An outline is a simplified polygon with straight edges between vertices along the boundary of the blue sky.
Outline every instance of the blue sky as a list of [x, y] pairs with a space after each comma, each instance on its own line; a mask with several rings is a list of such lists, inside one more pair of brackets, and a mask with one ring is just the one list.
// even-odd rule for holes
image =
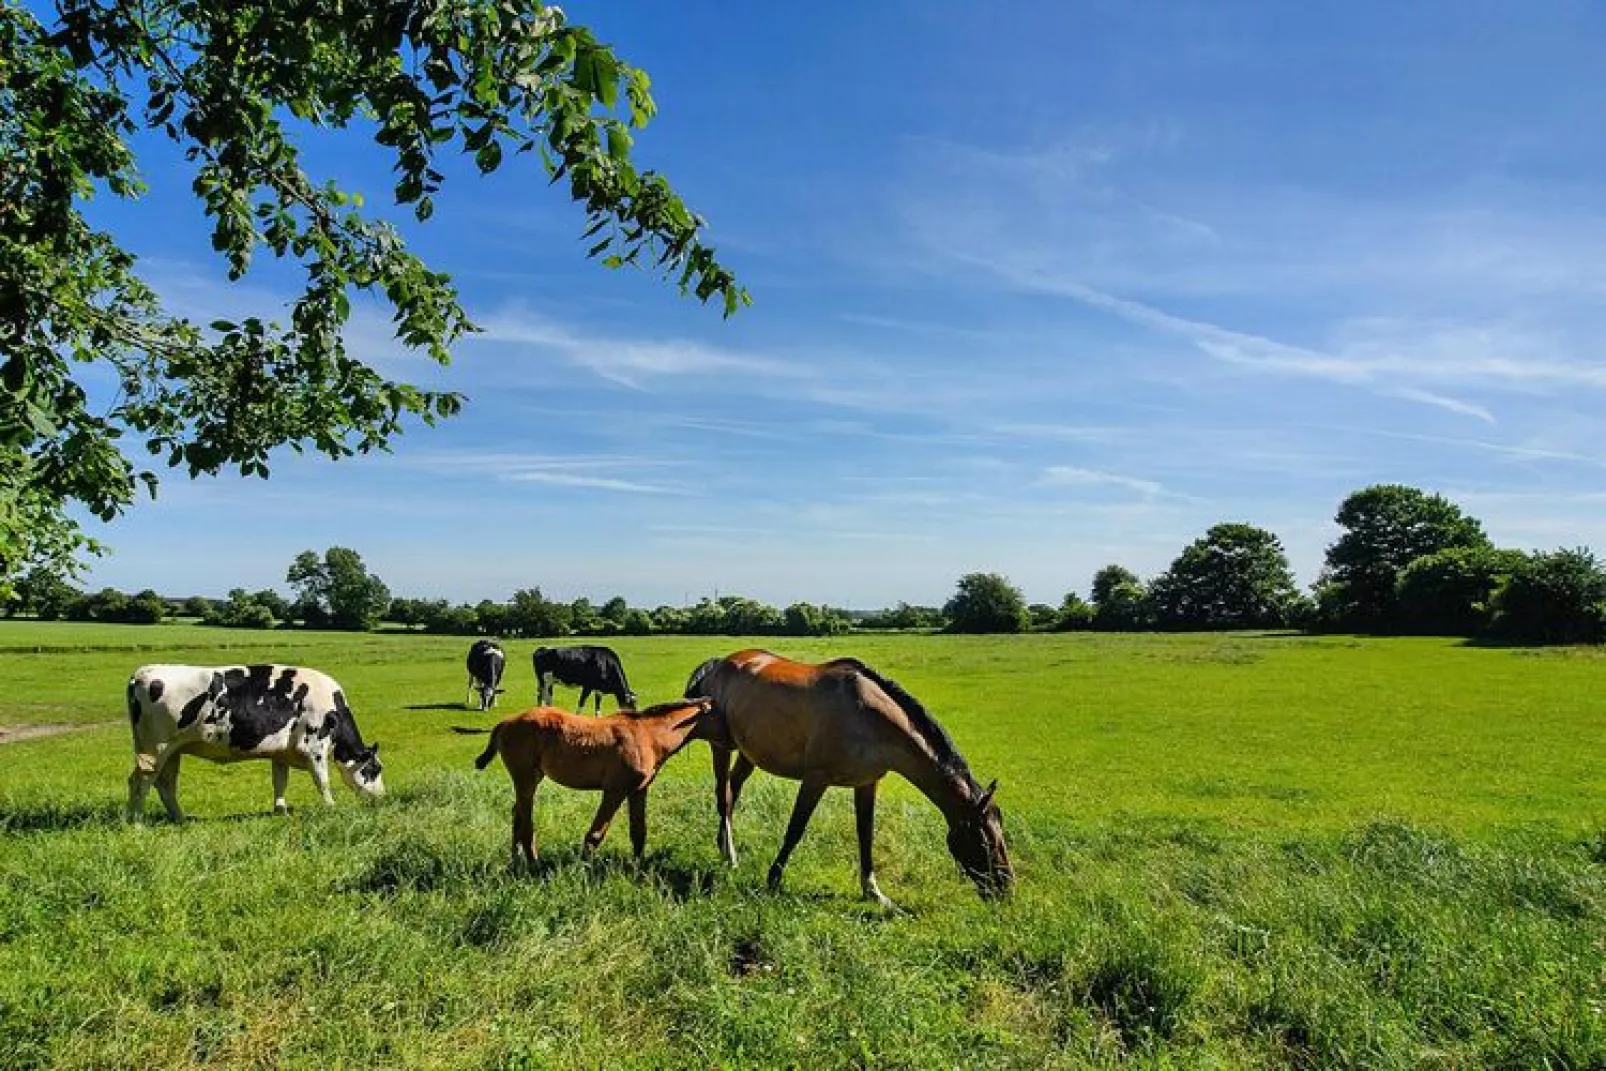
[[[407, 228], [417, 250], [454, 277], [484, 333], [459, 347], [449, 370], [399, 351], [379, 309], [358, 310], [349, 343], [389, 374], [464, 391], [471, 400], [460, 418], [404, 436], [392, 456], [343, 462], [284, 456], [270, 481], [176, 479], [102, 534], [115, 548], [89, 582], [184, 593], [276, 586], [300, 549], [354, 546], [396, 592], [473, 601], [536, 585], [552, 596], [676, 603], [717, 592], [860, 607], [945, 601], [963, 572], [1002, 571], [1034, 601], [1056, 602], [1110, 560], [1152, 576], [1213, 522], [1246, 520], [1280, 534], [1302, 583], [1315, 579], [1341, 497], [1372, 482], [1404, 482], [1451, 495], [1507, 546], [1606, 545], [1606, 353], [1606, 7], [1593, 3], [1079, 3], [763, 5], [621, 2], [565, 6], [652, 76], [661, 116], [637, 141], [640, 163], [664, 170], [711, 224], [710, 237], [754, 293], [755, 305], [728, 322], [648, 276], [585, 263], [579, 213], [538, 172], [513, 166], [486, 180], [457, 165], [428, 226]], [[99, 206], [173, 306], [195, 316], [281, 315], [293, 278], [266, 262], [240, 285], [226, 284], [184, 172], [158, 153], [144, 162], [152, 193], [135, 205]], [[385, 160], [352, 139], [320, 138], [308, 155], [314, 169], [384, 204], [390, 185]]]

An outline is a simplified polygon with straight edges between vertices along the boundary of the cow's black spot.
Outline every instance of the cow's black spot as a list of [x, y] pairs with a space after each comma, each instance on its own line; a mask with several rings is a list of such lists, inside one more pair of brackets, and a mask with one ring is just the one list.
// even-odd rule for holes
[[[210, 690], [199, 692], [182, 706], [177, 726], [178, 730], [183, 730], [193, 723], [200, 714], [202, 709], [214, 698]], [[213, 682], [217, 680], [216, 674]]]
[[151, 701], [154, 702], [159, 701], [165, 690], [165, 683], [161, 680], [157, 679], [149, 682], [146, 689]]
[[282, 731], [299, 713], [299, 705], [290, 692], [295, 673], [291, 670], [281, 673], [277, 683], [273, 678], [273, 666], [264, 664], [253, 664], [241, 670], [232, 670], [227, 685], [226, 703], [230, 713], [229, 742], [232, 749], [249, 752], [254, 750], [267, 738]]

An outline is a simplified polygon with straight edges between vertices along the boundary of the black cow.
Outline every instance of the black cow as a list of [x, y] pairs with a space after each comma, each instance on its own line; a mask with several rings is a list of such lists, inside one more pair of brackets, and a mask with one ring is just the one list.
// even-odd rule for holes
[[468, 678], [468, 696], [465, 700], [465, 706], [477, 691], [479, 698], [479, 710], [484, 711], [494, 706], [496, 695], [504, 691], [500, 686], [505, 664], [505, 653], [494, 641], [480, 638], [471, 646], [466, 659]]
[[538, 686], [538, 703], [551, 705], [554, 681], [581, 688], [581, 695], [577, 712], [582, 712], [587, 698], [595, 692], [594, 710], [599, 715], [603, 695], [613, 695], [620, 709], [634, 709], [637, 697], [629, 687], [620, 659], [609, 647], [583, 645], [564, 647], [540, 647], [533, 653], [533, 663]]

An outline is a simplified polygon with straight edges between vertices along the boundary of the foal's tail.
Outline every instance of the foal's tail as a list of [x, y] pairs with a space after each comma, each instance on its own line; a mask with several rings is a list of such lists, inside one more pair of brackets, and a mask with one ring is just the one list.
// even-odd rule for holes
[[490, 734], [490, 739], [484, 752], [475, 759], [476, 769], [483, 770], [497, 754], [499, 749], [498, 732], [501, 726], [499, 725], [491, 729], [455, 726], [451, 727], [454, 732], [467, 735], [474, 734]]

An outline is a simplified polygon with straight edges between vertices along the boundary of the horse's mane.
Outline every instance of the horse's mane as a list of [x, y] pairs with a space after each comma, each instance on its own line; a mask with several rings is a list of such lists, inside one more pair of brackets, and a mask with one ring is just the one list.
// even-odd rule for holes
[[895, 702], [908, 718], [911, 725], [931, 749], [941, 770], [974, 786], [975, 782], [966, 761], [943, 726], [925, 709], [923, 705], [896, 681], [881, 674], [856, 658], [840, 658], [831, 664], [848, 667], [865, 676], [881, 688]]

